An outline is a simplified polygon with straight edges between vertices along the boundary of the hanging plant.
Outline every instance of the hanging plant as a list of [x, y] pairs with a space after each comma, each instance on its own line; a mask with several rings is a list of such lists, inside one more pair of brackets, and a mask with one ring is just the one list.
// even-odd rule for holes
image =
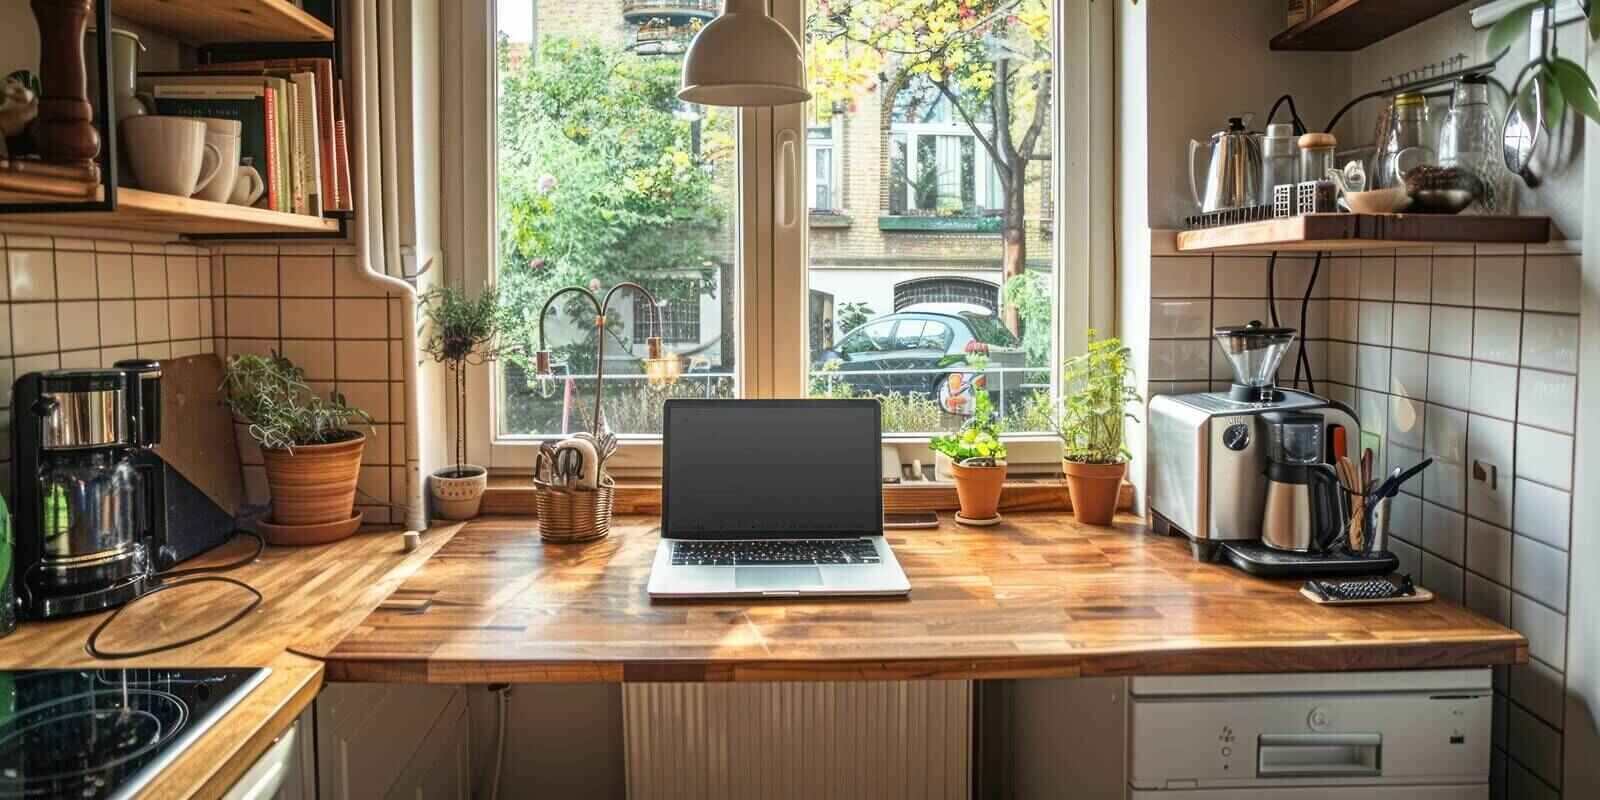
[[[1600, 105], [1595, 84], [1582, 64], [1560, 56], [1554, 33], [1554, 0], [1533, 0], [1512, 10], [1494, 24], [1488, 33], [1487, 52], [1497, 55], [1504, 52], [1524, 36], [1540, 36], [1541, 54], [1524, 67], [1512, 88], [1515, 100], [1526, 117], [1532, 118], [1540, 110], [1547, 126], [1552, 129], [1559, 128], [1569, 108], [1600, 124]], [[1600, 17], [1592, 1], [1582, 5], [1591, 39], [1600, 40]], [[1542, 7], [1544, 11], [1542, 28], [1536, 32], [1532, 30], [1534, 13]], [[1541, 97], [1543, 109], [1535, 109], [1534, 105]]]

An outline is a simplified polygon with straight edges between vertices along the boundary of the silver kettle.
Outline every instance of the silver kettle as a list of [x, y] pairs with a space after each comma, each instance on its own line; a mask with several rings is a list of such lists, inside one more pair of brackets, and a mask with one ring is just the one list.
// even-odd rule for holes
[[1250, 207], [1270, 202], [1259, 197], [1262, 171], [1262, 149], [1258, 136], [1247, 131], [1242, 117], [1230, 117], [1228, 121], [1228, 128], [1213, 135], [1209, 141], [1211, 154], [1206, 172], [1205, 191], [1203, 198], [1196, 180], [1197, 154], [1206, 145], [1191, 139], [1189, 154], [1189, 172], [1194, 200], [1203, 213]]

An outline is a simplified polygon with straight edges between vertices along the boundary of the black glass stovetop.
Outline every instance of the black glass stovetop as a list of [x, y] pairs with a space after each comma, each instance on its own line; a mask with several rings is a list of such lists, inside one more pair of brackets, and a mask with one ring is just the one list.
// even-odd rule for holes
[[0, 671], [0, 798], [125, 798], [133, 795], [267, 675], [267, 669], [141, 669]]

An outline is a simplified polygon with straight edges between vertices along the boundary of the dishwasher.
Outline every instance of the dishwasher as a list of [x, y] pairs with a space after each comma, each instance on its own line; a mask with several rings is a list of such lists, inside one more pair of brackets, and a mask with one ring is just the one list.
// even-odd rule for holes
[[1127, 774], [1129, 799], [1138, 800], [1340, 800], [1346, 798], [1428, 800], [1488, 800], [1493, 702], [1491, 669], [1399, 672], [1288, 674], [1134, 678], [1129, 682]]

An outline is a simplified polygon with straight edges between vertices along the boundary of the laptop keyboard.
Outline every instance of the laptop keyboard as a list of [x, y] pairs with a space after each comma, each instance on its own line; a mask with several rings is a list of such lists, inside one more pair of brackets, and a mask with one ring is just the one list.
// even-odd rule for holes
[[822, 565], [867, 565], [880, 563], [873, 541], [866, 539], [842, 540], [761, 540], [739, 541], [672, 541], [671, 562], [674, 566]]

